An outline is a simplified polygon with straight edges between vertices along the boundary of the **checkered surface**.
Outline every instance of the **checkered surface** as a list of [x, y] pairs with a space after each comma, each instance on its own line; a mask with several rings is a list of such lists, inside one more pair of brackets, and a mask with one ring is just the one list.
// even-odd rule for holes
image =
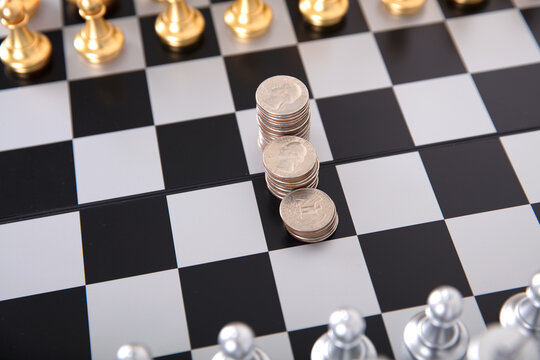
[[[463, 12], [440, 0], [428, 0], [419, 15], [398, 18], [390, 16], [377, 0], [352, 0], [344, 23], [328, 32], [317, 32], [302, 23], [296, 1], [268, 0], [276, 17], [266, 35], [249, 42], [237, 41], [221, 20], [228, 2], [201, 0], [187, 1], [200, 8], [207, 22], [202, 44], [188, 52], [171, 52], [161, 45], [153, 30], [154, 18], [164, 5], [150, 0], [118, 0], [107, 16], [126, 33], [125, 51], [114, 62], [96, 68], [85, 63], [70, 44], [81, 22], [73, 5], [56, 0], [44, 0], [29, 27], [46, 32], [54, 47], [51, 67], [38, 78], [22, 81], [0, 74], [0, 358], [112, 359], [120, 344], [135, 341], [148, 345], [157, 358], [208, 360], [215, 351], [217, 332], [228, 321], [242, 320], [254, 327], [258, 343], [276, 360], [308, 359], [311, 345], [324, 331], [329, 312], [341, 305], [356, 306], [367, 318], [367, 333], [380, 352], [393, 358], [405, 359], [400, 338], [405, 323], [424, 304], [431, 289], [444, 283], [457, 287], [465, 297], [464, 321], [473, 335], [485, 330], [485, 324], [494, 321], [504, 300], [526, 286], [532, 273], [540, 268], [540, 101], [540, 0], [490, 0], [481, 8]], [[256, 137], [254, 89], [263, 79], [276, 74], [289, 74], [304, 81], [311, 92], [312, 140], [321, 160], [320, 187], [335, 200], [341, 223], [331, 239], [314, 245], [297, 242], [285, 232], [278, 214], [278, 201], [267, 192]]]

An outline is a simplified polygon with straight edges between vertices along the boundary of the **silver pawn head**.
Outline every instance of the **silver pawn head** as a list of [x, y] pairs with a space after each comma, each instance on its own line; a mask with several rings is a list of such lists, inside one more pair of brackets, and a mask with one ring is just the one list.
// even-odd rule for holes
[[535, 274], [532, 277], [530, 286], [527, 288], [526, 293], [528, 298], [534, 303], [536, 307], [540, 307], [540, 271]]
[[138, 344], [127, 344], [122, 346], [121, 346], [117, 352], [117, 360], [153, 360], [147, 348], [142, 345]]
[[450, 286], [440, 286], [431, 292], [428, 298], [426, 311], [426, 315], [429, 319], [434, 321], [441, 326], [448, 326], [453, 324], [460, 316], [463, 310], [463, 298], [460, 292], [456, 289]]
[[364, 334], [366, 326], [365, 321], [361, 315], [355, 308], [345, 307], [332, 312], [329, 319], [329, 336], [335, 340], [345, 345], [356, 343], [361, 337]]
[[242, 359], [247, 358], [254, 349], [254, 334], [251, 328], [246, 324], [239, 322], [233, 322], [222, 328], [218, 336], [218, 342], [224, 355], [225, 355], [233, 359]]

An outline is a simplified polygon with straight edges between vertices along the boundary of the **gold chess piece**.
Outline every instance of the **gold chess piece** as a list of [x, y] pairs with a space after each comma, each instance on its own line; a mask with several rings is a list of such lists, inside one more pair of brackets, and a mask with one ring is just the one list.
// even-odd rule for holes
[[118, 56], [122, 49], [124, 42], [124, 36], [121, 30], [116, 26], [104, 20], [103, 17], [106, 11], [106, 7], [101, 0], [78, 0], [79, 14], [86, 20], [86, 24], [75, 37], [74, 42], [74, 48], [89, 62], [95, 64], [103, 63], [111, 60]]
[[26, 26], [29, 16], [25, 12], [24, 6], [22, 2], [18, 0], [0, 2], [0, 7], [1, 23], [10, 30], [9, 34], [0, 46], [0, 60], [9, 68], [14, 72], [20, 74], [27, 74], [41, 69], [46, 66], [50, 59], [52, 48], [49, 39], [44, 35], [38, 32], [29, 30]]
[[487, 0], [449, 0], [457, 7], [471, 7], [478, 6], [486, 1]]
[[422, 7], [425, 4], [426, 0], [382, 0], [382, 2], [392, 14], [397, 15], [410, 15], [418, 12]]
[[[114, 1], [115, 0], [103, 0], [103, 4], [108, 8], [109, 8], [113, 5]], [[78, 0], [66, 0], [74, 5], [78, 5]], [[23, 0], [26, 1], [37, 1], [35, 0]], [[40, 0], [36, 0], [38, 1]]]
[[184, 0], [169, 0], [168, 8], [157, 16], [155, 23], [155, 30], [157, 34], [165, 44], [176, 48], [188, 46], [194, 44], [201, 36], [205, 27], [205, 21], [200, 11], [187, 5]]
[[38, 8], [40, 3], [40, 0], [22, 0], [22, 1], [26, 14], [30, 17], [34, 15]]
[[349, 5], [348, 0], [300, 0], [299, 5], [299, 9], [303, 16], [303, 19], [314, 26], [321, 27], [331, 26], [340, 22], [347, 12]]
[[273, 16], [271, 7], [262, 0], [235, 0], [226, 11], [224, 17], [225, 23], [233, 30], [237, 37], [242, 38], [250, 38], [260, 36], [267, 30], [271, 23]]

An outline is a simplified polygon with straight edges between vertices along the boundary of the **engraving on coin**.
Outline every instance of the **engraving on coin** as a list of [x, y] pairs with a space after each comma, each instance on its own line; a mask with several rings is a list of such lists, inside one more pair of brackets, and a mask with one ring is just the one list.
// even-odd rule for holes
[[335, 216], [335, 205], [330, 197], [321, 190], [309, 188], [303, 188], [292, 192], [283, 199], [280, 205], [280, 214], [285, 224], [290, 228], [298, 232], [312, 232], [320, 230], [329, 225]]
[[266, 170], [275, 176], [282, 178], [292, 179], [305, 176], [317, 166], [317, 156], [314, 148], [308, 141], [302, 138], [294, 136], [282, 136], [271, 141], [265, 148], [263, 152], [263, 163]]
[[300, 111], [305, 107], [309, 100], [309, 96], [307, 88], [303, 83], [294, 77], [282, 75], [278, 75], [264, 80], [259, 86], [256, 91], [256, 103], [260, 106], [267, 112], [274, 114], [278, 116], [283, 115], [289, 115]]
[[277, 166], [279, 170], [282, 170], [290, 173], [294, 172], [298, 165], [304, 162], [305, 157], [307, 153], [307, 148], [297, 141], [292, 141], [281, 148], [278, 157], [279, 162]]
[[287, 82], [279, 84], [276, 84], [270, 89], [268, 97], [265, 102], [272, 107], [269, 109], [276, 112], [282, 111], [285, 106], [293, 104], [296, 100], [300, 98], [302, 90], [297, 84]]

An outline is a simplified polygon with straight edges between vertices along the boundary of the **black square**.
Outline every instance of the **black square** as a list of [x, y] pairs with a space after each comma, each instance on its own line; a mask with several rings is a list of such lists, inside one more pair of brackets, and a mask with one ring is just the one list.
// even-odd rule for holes
[[71, 98], [71, 107], [74, 137], [79, 137], [139, 127], [153, 124], [151, 108], [145, 71], [133, 72], [69, 82], [69, 86]]
[[[274, 250], [306, 244], [295, 239], [285, 230], [279, 211], [280, 200], [271, 194], [267, 187], [264, 177], [258, 177], [253, 180], [253, 184], [267, 244], [269, 250]], [[334, 202], [339, 216], [339, 224], [335, 233], [328, 239], [334, 239], [357, 235], [349, 212], [348, 207], [335, 166], [331, 165], [322, 165], [319, 172], [319, 183], [318, 188], [328, 194]]]
[[482, 13], [499, 10], [503, 9], [512, 8], [513, 6], [510, 0], [490, 0], [484, 1], [477, 5], [469, 6], [460, 6], [456, 4], [453, 0], [438, 0], [440, 6], [443, 13], [446, 18], [451, 18], [461, 16], [477, 14]]
[[176, 268], [176, 257], [169, 219], [166, 198], [159, 196], [96, 207], [87, 208], [80, 211], [81, 228], [86, 280], [87, 284], [133, 276]]
[[536, 40], [540, 46], [540, 7], [535, 7], [537, 8], [532, 8], [524, 10], [521, 10], [523, 16], [536, 39]]
[[299, 10], [299, 0], [287, 0], [287, 4], [290, 16], [299, 42], [326, 38], [363, 32], [368, 31], [368, 27], [363, 14], [357, 1], [349, 1], [349, 7], [347, 12], [341, 22], [333, 26], [327, 27], [315, 27], [303, 20], [303, 17]]
[[501, 308], [506, 300], [512, 296], [518, 293], [525, 291], [525, 287], [518, 288], [492, 293], [481, 295], [475, 297], [479, 308], [482, 315], [486, 324], [495, 323], [499, 323], [499, 316]]
[[77, 201], [73, 153], [71, 141], [3, 152], [0, 152], [0, 167], [1, 171], [0, 190], [0, 197], [2, 205], [0, 209], [0, 218], [7, 218], [19, 215], [36, 213], [49, 210], [59, 209], [75, 205]]
[[268, 252], [260, 254], [214, 262], [180, 269], [180, 278], [191, 344], [193, 348], [201, 347], [215, 344], [217, 340], [217, 335], [222, 327], [231, 321], [241, 321], [250, 325], [257, 336], [265, 335], [285, 331], [285, 326]]
[[435, 24], [378, 33], [375, 36], [390, 76], [394, 84], [421, 80], [467, 72], [459, 56], [455, 46], [444, 24], [444, 23]]
[[318, 326], [294, 331], [289, 332], [289, 337], [294, 357], [295, 360], [311, 360], [311, 356], [310, 356], [313, 345], [317, 339], [321, 336], [327, 331], [327, 325]]
[[0, 358], [13, 360], [22, 359], [40, 359], [54, 357], [54, 359], [91, 359], [85, 286], [70, 289], [9, 300], [0, 302], [0, 354]]
[[297, 47], [288, 47], [271, 50], [225, 57], [225, 63], [231, 88], [236, 110], [242, 110], [255, 108], [255, 93], [257, 88], [261, 82], [270, 77], [277, 75], [289, 75], [297, 78], [310, 88], [300, 55]]
[[540, 78], [540, 64], [530, 65], [495, 71], [482, 73], [473, 75], [474, 80], [494, 124], [499, 132], [503, 132], [540, 127], [540, 103], [537, 96], [540, 92], [540, 82], [536, 80]]
[[425, 168], [438, 201], [445, 218], [449, 218], [525, 204], [529, 204], [502, 146], [497, 138], [491, 138], [440, 146], [419, 151], [420, 152]]
[[140, 19], [141, 31], [143, 42], [146, 62], [147, 66], [151, 66], [196, 59], [220, 55], [219, 48], [212, 19], [208, 8], [204, 8], [200, 10], [205, 20], [206, 25], [200, 40], [195, 44], [186, 49], [176, 50], [169, 47], [162, 42], [156, 33], [154, 28], [156, 16], [145, 17]]
[[365, 335], [371, 340], [380, 356], [382, 355], [386, 356], [390, 358], [394, 358], [394, 356], [389, 340], [385, 325], [383, 319], [381, 315], [372, 315], [364, 318], [366, 322], [366, 330]]
[[425, 304], [429, 293], [435, 288], [442, 285], [448, 285], [456, 287], [464, 296], [471, 296], [472, 293], [451, 238], [444, 221], [433, 222], [363, 235], [359, 236], [360, 242], [366, 262], [382, 312], [392, 311]]
[[64, 80], [66, 79], [65, 62], [63, 50], [63, 41], [62, 30], [45, 32], [44, 33], [51, 41], [52, 50], [50, 62], [45, 68], [27, 77], [18, 76], [6, 69], [3, 63], [0, 62], [0, 90], [20, 86], [40, 84], [45, 83]]
[[188, 351], [188, 352], [177, 353], [175, 354], [158, 357], [154, 358], [156, 360], [192, 360], [191, 352]]
[[540, 222], [540, 203], [535, 203], [537, 204], [531, 204], [532, 207], [534, 212], [535, 212], [536, 216], [537, 217], [539, 222]]
[[[110, 6], [107, 7], [105, 17], [108, 19], [135, 15], [134, 0], [112, 0]], [[63, 7], [63, 16], [65, 25], [81, 24], [85, 22], [85, 21], [79, 14], [78, 8], [76, 4], [67, 0], [62, 1]]]
[[157, 132], [165, 184], [167, 188], [183, 187], [214, 183], [222, 180], [233, 179], [248, 175], [248, 169], [235, 114], [228, 114], [219, 116], [171, 124], [157, 127]]
[[392, 151], [409, 149], [414, 146], [411, 136], [395, 96], [391, 88], [387, 88], [378, 90], [358, 93], [316, 100], [332, 153], [335, 160], [360, 157]]

